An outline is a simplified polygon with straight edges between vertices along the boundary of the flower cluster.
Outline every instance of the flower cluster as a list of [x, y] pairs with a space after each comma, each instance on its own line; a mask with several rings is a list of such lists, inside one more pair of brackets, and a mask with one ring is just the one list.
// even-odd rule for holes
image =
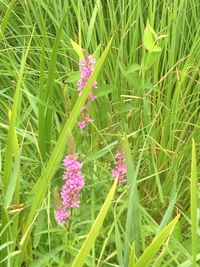
[[112, 171], [112, 175], [113, 177], [118, 179], [119, 183], [124, 183], [128, 180], [125, 177], [127, 171], [126, 170], [125, 158], [123, 153], [121, 152], [123, 151], [117, 150], [117, 151], [115, 155], [115, 167]]
[[[95, 60], [92, 56], [88, 55], [86, 55], [84, 59], [81, 60], [79, 66], [80, 66], [81, 76], [78, 82], [78, 90], [80, 96], [83, 89], [91, 75], [94, 69]], [[88, 109], [89, 101], [93, 101], [96, 99], [96, 95], [92, 92], [92, 94], [91, 92], [88, 99], [86, 102], [81, 111], [81, 120], [78, 124], [80, 129], [84, 129], [89, 123], [93, 122], [93, 119], [90, 118], [88, 113]], [[93, 84], [93, 88], [96, 89], [97, 87], [97, 82], [96, 80]]]
[[56, 219], [59, 223], [64, 224], [67, 218], [69, 218], [69, 215], [63, 207], [60, 208], [56, 211], [55, 216]]
[[[78, 159], [78, 155], [75, 153], [73, 137], [69, 135], [68, 138], [70, 138], [68, 145], [69, 153], [64, 159], [63, 162], [65, 169], [63, 176], [64, 183], [60, 193], [57, 193], [59, 202], [56, 206], [56, 210], [55, 217], [59, 223], [64, 224], [67, 218], [71, 217], [70, 211], [75, 208], [79, 207], [80, 203], [80, 195], [81, 191], [84, 186], [84, 177], [81, 171], [82, 169], [82, 163], [80, 163]], [[91, 75], [94, 70], [95, 59], [91, 55], [86, 55], [85, 58], [80, 61], [80, 68], [81, 74], [80, 78], [78, 82], [78, 90], [80, 96], [87, 82]], [[126, 176], [126, 169], [125, 158], [121, 148], [116, 151], [115, 158], [115, 167], [112, 171], [112, 176], [117, 179], [119, 183], [124, 183], [127, 181]], [[87, 125], [94, 121], [89, 116], [89, 101], [93, 101], [96, 99], [96, 95], [92, 92], [91, 92], [88, 98], [81, 111], [81, 120], [78, 124], [80, 129], [84, 129]], [[96, 80], [93, 84], [93, 89], [97, 88], [97, 83]]]
[[62, 201], [61, 207], [56, 211], [56, 215], [55, 216], [58, 222], [62, 224], [64, 224], [66, 219], [70, 216], [68, 212], [70, 210], [74, 208], [79, 207], [80, 203], [80, 194], [81, 190], [84, 186], [84, 177], [81, 172], [82, 166], [82, 165], [78, 160], [78, 156], [75, 154], [69, 154], [69, 155], [65, 157], [63, 162], [66, 169], [63, 175], [63, 179], [65, 182], [60, 193]]

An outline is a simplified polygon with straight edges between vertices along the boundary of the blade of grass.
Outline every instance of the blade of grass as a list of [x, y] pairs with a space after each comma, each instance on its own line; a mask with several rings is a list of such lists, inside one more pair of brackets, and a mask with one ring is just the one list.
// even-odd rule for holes
[[135, 267], [135, 256], [136, 258], [135, 251], [135, 242], [133, 242], [133, 244], [131, 248], [130, 259], [129, 258], [129, 263], [128, 267]]
[[88, 28], [86, 40], [86, 47], [88, 50], [91, 40], [92, 34], [94, 29], [94, 25], [95, 23], [98, 10], [98, 8], [100, 0], [97, 0], [95, 4], [95, 5], [91, 18]]
[[16, 186], [17, 184], [18, 179], [19, 181], [19, 176], [20, 164], [22, 148], [20, 148], [20, 149], [14, 163], [13, 170], [10, 177], [8, 186], [6, 192], [4, 200], [5, 200], [5, 206], [8, 207], [10, 205], [14, 195]]
[[[21, 106], [21, 89], [26, 62], [28, 54], [30, 49], [31, 43], [35, 29], [35, 27], [34, 27], [28, 43], [28, 45], [24, 55], [23, 56], [18, 76], [17, 83], [14, 96], [13, 103], [12, 111], [10, 117], [9, 126], [6, 145], [5, 153], [4, 168], [4, 173], [2, 181], [3, 190], [7, 189], [9, 185], [10, 182], [13, 165], [13, 153], [16, 157], [16, 133], [15, 128], [18, 120], [17, 116], [20, 110]], [[3, 244], [4, 243], [6, 242], [8, 238], [11, 239], [16, 239], [16, 236], [12, 237], [12, 233], [11, 226], [10, 224], [7, 230], [3, 235], [1, 240]], [[6, 225], [9, 221], [9, 217], [6, 209], [3, 206], [2, 211], [2, 225]], [[17, 190], [19, 190], [19, 184], [20, 183], [16, 182], [16, 187], [17, 185]], [[16, 225], [15, 222], [13, 227], [16, 227], [17, 221], [16, 219]], [[2, 255], [5, 254], [3, 250]], [[14, 191], [16, 188], [13, 188]]]
[[192, 143], [192, 153], [191, 172], [191, 200], [190, 198], [191, 204], [191, 218], [192, 230], [191, 228], [192, 234], [192, 266], [195, 267], [197, 266], [196, 259], [197, 261], [197, 170], [196, 155], [196, 151], [195, 142], [193, 138]]
[[115, 219], [116, 223], [115, 221], [115, 239], [116, 247], [118, 262], [120, 266], [123, 266], [123, 244], [122, 242], [120, 233], [117, 221], [117, 219]]
[[51, 137], [52, 127], [52, 121], [53, 111], [52, 104], [53, 106], [54, 86], [55, 71], [56, 65], [57, 57], [62, 31], [64, 26], [66, 22], [67, 13], [66, 13], [63, 18], [62, 20], [55, 39], [51, 56], [50, 64], [49, 65], [47, 81], [46, 86], [46, 94], [45, 98], [46, 108], [44, 123], [45, 127], [41, 128], [43, 129], [43, 142], [44, 150], [43, 155], [45, 156], [47, 151], [47, 153], [49, 153]]
[[126, 237], [124, 255], [124, 265], [128, 267], [129, 260], [129, 256], [131, 247], [130, 243], [131, 245], [135, 240], [136, 250], [136, 254], [138, 254], [140, 249], [139, 250], [140, 244], [140, 225], [139, 204], [139, 197], [137, 187], [137, 173], [134, 166], [129, 143], [127, 138], [125, 138], [125, 142], [124, 146], [126, 162], [127, 172], [128, 183], [130, 186], [130, 192], [128, 206], [127, 218], [126, 229]]
[[173, 184], [171, 195], [170, 201], [167, 209], [160, 224], [158, 228], [157, 233], [160, 233], [163, 228], [167, 225], [171, 218], [173, 213], [174, 207], [176, 203], [177, 197], [177, 191], [176, 182], [174, 179]]
[[180, 216], [178, 214], [162, 231], [158, 236], [156, 236], [152, 242], [146, 249], [143, 253], [138, 260], [135, 265], [135, 267], [144, 267], [148, 266], [148, 265], [154, 256], [159, 250], [160, 248], [164, 243], [167, 238], [169, 238], [169, 237], [174, 229], [177, 222]]
[[11, 114], [9, 128], [7, 140], [5, 156], [4, 170], [4, 174], [3, 185], [7, 188], [9, 180], [10, 175], [12, 170], [12, 161], [13, 153], [15, 149], [15, 145], [13, 136], [15, 136], [15, 128], [17, 121], [17, 115], [20, 109], [21, 103], [21, 89], [25, 67], [26, 62], [31, 43], [33, 36], [35, 28], [34, 26], [31, 36], [24, 56], [23, 56], [17, 81], [17, 85], [15, 91], [13, 102], [12, 112]]
[[43, 41], [42, 46], [40, 58], [40, 69], [39, 88], [39, 94], [38, 113], [38, 139], [40, 151], [41, 155], [43, 160], [45, 160], [46, 154], [46, 143], [45, 138], [44, 129], [46, 126], [44, 122], [45, 110], [45, 89], [44, 85], [45, 69], [45, 63], [44, 65], [45, 59], [45, 37], [43, 37]]
[[4, 32], [8, 23], [9, 18], [11, 14], [13, 7], [16, 1], [17, 0], [11, 0], [10, 4], [9, 5], [5, 15], [0, 25], [0, 41], [1, 41], [4, 35]]
[[165, 202], [164, 201], [163, 191], [162, 188], [160, 178], [158, 173], [159, 173], [154, 159], [152, 156], [153, 165], [155, 172], [156, 182], [158, 190], [159, 196], [161, 203]]
[[71, 44], [73, 47], [73, 48], [79, 57], [79, 60], [81, 60], [84, 56], [82, 47], [75, 42], [71, 39], [70, 40]]
[[108, 194], [106, 199], [94, 223], [87, 237], [80, 250], [71, 267], [82, 267], [96, 239], [103, 224], [104, 220], [106, 216], [112, 201], [116, 188], [118, 180], [116, 179], [109, 193]]
[[[139, 213], [139, 198], [137, 194], [135, 196], [134, 193], [138, 192], [137, 189], [137, 178], [139, 171], [144, 152], [144, 147], [145, 149], [148, 139], [149, 141], [150, 134], [155, 123], [158, 115], [159, 114], [161, 109], [160, 108], [157, 114], [152, 122], [149, 126], [149, 130], [144, 141], [143, 147], [137, 163], [136, 168], [134, 168], [133, 162], [130, 150], [129, 144], [127, 140], [127, 138], [125, 138], [125, 153], [126, 161], [127, 163], [127, 158], [129, 158], [127, 168], [128, 183], [131, 185], [128, 208], [126, 224], [126, 238], [124, 250], [124, 259], [125, 267], [128, 266], [130, 250], [131, 245], [133, 241], [133, 237], [137, 239], [135, 241], [136, 253], [137, 258], [139, 256], [140, 240], [140, 231], [139, 226], [140, 228]], [[132, 225], [136, 222], [132, 219], [135, 218], [137, 223], [134, 225]], [[135, 216], [138, 215], [138, 217]]]

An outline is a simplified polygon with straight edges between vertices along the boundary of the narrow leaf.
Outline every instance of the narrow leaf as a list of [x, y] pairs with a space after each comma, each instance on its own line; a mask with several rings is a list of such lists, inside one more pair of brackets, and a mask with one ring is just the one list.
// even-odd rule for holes
[[4, 33], [4, 32], [8, 23], [9, 18], [11, 14], [13, 7], [16, 1], [17, 0], [11, 0], [5, 15], [0, 25], [0, 42], [3, 37]]
[[88, 255], [92, 247], [95, 242], [96, 238], [98, 235], [103, 224], [105, 218], [107, 214], [109, 208], [112, 202], [112, 201], [116, 188], [118, 180], [116, 179], [100, 211], [88, 235], [80, 250], [71, 267], [81, 267], [83, 266]]
[[137, 262], [135, 266], [136, 267], [144, 267], [148, 266], [148, 265], [153, 258], [155, 254], [159, 251], [160, 247], [164, 244], [166, 239], [170, 236], [179, 218], [179, 215], [177, 215], [162, 231], [158, 236], [156, 236], [152, 242], [146, 249], [140, 257]]
[[66, 13], [62, 20], [55, 39], [52, 53], [48, 71], [48, 74], [46, 86], [46, 104], [47, 102], [46, 109], [45, 120], [44, 124], [45, 124], [44, 133], [46, 137], [46, 141], [45, 145], [44, 154], [46, 154], [45, 152], [49, 152], [50, 146], [52, 127], [52, 123], [53, 111], [52, 106], [53, 102], [54, 90], [54, 83], [55, 73], [57, 58], [58, 50], [60, 42], [62, 32], [64, 25], [66, 22], [67, 13]]
[[135, 242], [133, 242], [133, 244], [131, 248], [130, 259], [129, 258], [129, 263], [128, 267], [135, 267], [135, 256], [136, 258], [135, 251]]
[[75, 51], [78, 55], [79, 56], [79, 60], [83, 58], [84, 56], [82, 47], [75, 42], [71, 39], [70, 40], [70, 41]]
[[192, 153], [191, 172], [191, 200], [190, 198], [191, 204], [191, 215], [192, 233], [192, 261], [193, 265], [191, 266], [196, 267], [197, 265], [196, 261], [197, 259], [197, 217], [197, 200], [198, 202], [197, 193], [198, 195], [197, 188], [197, 170], [196, 155], [196, 151], [195, 142], [193, 138], [192, 143]]
[[128, 266], [130, 254], [131, 247], [130, 243], [131, 244], [135, 241], [136, 250], [136, 254], [140, 253], [139, 252], [140, 242], [140, 224], [139, 203], [139, 199], [137, 187], [137, 171], [136, 171], [133, 163], [133, 159], [131, 153], [130, 146], [128, 142], [128, 138], [125, 138], [125, 156], [126, 160], [127, 172], [128, 183], [130, 186], [130, 192], [129, 197], [128, 208], [126, 226], [126, 233], [125, 237], [126, 237], [125, 245], [124, 258], [124, 262], [125, 266]]

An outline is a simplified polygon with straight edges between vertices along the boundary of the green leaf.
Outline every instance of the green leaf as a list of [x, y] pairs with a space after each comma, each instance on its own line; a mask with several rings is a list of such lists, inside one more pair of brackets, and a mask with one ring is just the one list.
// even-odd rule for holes
[[127, 68], [126, 67], [123, 63], [119, 62], [118, 62], [120, 70], [123, 76], [126, 77], [128, 76], [127, 72]]
[[191, 204], [191, 218], [192, 230], [191, 228], [192, 234], [192, 266], [195, 267], [197, 266], [196, 259], [197, 261], [197, 229], [198, 225], [197, 214], [198, 191], [197, 190], [198, 187], [197, 182], [197, 172], [196, 153], [196, 148], [194, 138], [192, 141], [192, 153], [191, 172], [191, 200], [190, 198]]
[[114, 91], [116, 87], [113, 85], [100, 85], [99, 87], [98, 85], [98, 90], [95, 91], [95, 95], [98, 97], [101, 97], [109, 94], [113, 92], [113, 89]]
[[176, 203], [177, 198], [177, 194], [176, 181], [173, 181], [173, 183], [171, 195], [169, 204], [167, 209], [164, 215], [159, 227], [158, 228], [157, 233], [160, 233], [163, 228], [167, 225], [171, 218], [173, 213], [174, 207]]
[[45, 75], [45, 38], [43, 35], [43, 40], [42, 47], [40, 57], [40, 70], [39, 87], [39, 91], [38, 114], [38, 139], [40, 152], [43, 159], [45, 162], [46, 154], [46, 136], [44, 130], [45, 126], [44, 122], [45, 112], [46, 103], [45, 94], [45, 86], [44, 88]]
[[148, 265], [153, 258], [155, 254], [159, 251], [160, 247], [164, 244], [167, 238], [169, 238], [169, 237], [174, 229], [177, 222], [180, 216], [178, 214], [162, 231], [158, 236], [156, 236], [152, 242], [146, 249], [140, 257], [137, 262], [135, 266], [136, 267], [144, 267], [148, 266]]
[[100, 55], [101, 44], [101, 42], [95, 50], [93, 54], [93, 57], [96, 59], [98, 59]]
[[124, 252], [124, 263], [125, 267], [128, 266], [130, 254], [130, 244], [134, 243], [135, 241], [136, 248], [136, 252], [138, 255], [140, 244], [140, 220], [139, 207], [140, 203], [139, 198], [137, 187], [137, 177], [138, 171], [136, 171], [131, 153], [130, 145], [129, 144], [128, 139], [126, 136], [124, 146], [126, 163], [127, 171], [127, 175], [128, 183], [130, 187], [127, 216], [126, 223], [126, 227], [125, 236], [126, 238]]
[[14, 251], [8, 254], [8, 256], [6, 256], [2, 261], [1, 259], [0, 263], [2, 263], [8, 260], [8, 261], [12, 258], [21, 253], [21, 251], [17, 250], [15, 251]]
[[131, 248], [130, 259], [129, 258], [129, 263], [128, 267], [135, 267], [135, 256], [136, 258], [135, 251], [135, 242], [133, 242], [133, 244]]
[[83, 266], [88, 255], [92, 247], [95, 242], [96, 238], [98, 235], [103, 224], [104, 220], [106, 216], [112, 201], [116, 188], [118, 180], [116, 179], [109, 193], [108, 194], [106, 199], [94, 223], [87, 237], [80, 250], [71, 267], [81, 267]]
[[44, 221], [45, 217], [45, 212], [47, 211], [43, 210], [42, 210], [39, 215], [37, 220], [37, 224], [35, 230], [33, 238], [33, 247], [36, 248], [39, 244], [41, 238], [43, 226], [44, 226], [45, 220]]
[[5, 243], [1, 245], [0, 246], [0, 251], [7, 247], [8, 246], [14, 243], [12, 242], [14, 241], [10, 241]]
[[5, 206], [7, 207], [11, 204], [17, 183], [18, 178], [20, 169], [20, 165], [21, 155], [22, 148], [20, 148], [20, 149], [14, 163], [13, 170], [10, 177], [8, 186], [6, 191], [5, 200]]
[[158, 62], [161, 54], [161, 52], [147, 52], [144, 56], [142, 60], [142, 65], [145, 71], [146, 70], [147, 70], [153, 66], [156, 62], [157, 60]]
[[124, 263], [123, 256], [123, 244], [121, 238], [119, 229], [118, 224], [116, 219], [115, 224], [115, 239], [116, 247], [118, 262], [120, 266], [123, 266], [123, 261]]
[[69, 82], [67, 83], [78, 81], [80, 77], [80, 72], [79, 71], [75, 71], [68, 74], [67, 82]]
[[100, 0], [96, 0], [95, 6], [92, 13], [91, 18], [88, 29], [86, 39], [86, 48], [88, 48], [90, 44], [92, 35], [94, 28], [95, 23], [98, 10], [98, 5], [99, 7]]
[[154, 41], [151, 29], [149, 22], [147, 22], [147, 25], [144, 31], [144, 35], [143, 40], [145, 48], [149, 51], [152, 51], [152, 49], [154, 46]]
[[127, 79], [130, 85], [135, 87], [139, 89], [141, 88], [142, 81], [142, 77], [136, 72], [134, 72], [130, 74], [127, 74]]
[[133, 64], [127, 69], [127, 73], [132, 73], [136, 71], [141, 70], [141, 66], [139, 64], [135, 63]]
[[3, 183], [5, 188], [7, 188], [12, 170], [13, 155], [13, 151], [14, 153], [16, 148], [15, 138], [12, 138], [16, 136], [15, 129], [17, 122], [18, 118], [17, 116], [21, 106], [21, 90], [26, 61], [30, 47], [34, 32], [35, 28], [34, 26], [31, 36], [25, 53], [22, 59], [16, 86], [13, 102], [12, 113], [11, 111], [10, 121], [7, 140], [5, 153], [4, 172], [4, 176]]
[[[160, 52], [161, 50], [161, 48], [155, 44], [156, 42], [156, 41], [154, 37], [155, 33], [151, 26], [150, 25], [148, 21], [147, 24], [147, 25], [144, 31], [144, 36], [143, 38], [144, 46], [148, 51], [153, 52]], [[153, 34], [154, 32], [154, 36]]]
[[75, 42], [71, 39], [70, 40], [70, 41], [72, 45], [72, 46], [77, 54], [78, 54], [79, 58], [79, 60], [83, 58], [84, 58], [83, 50], [82, 47]]
[[114, 149], [112, 148], [116, 146], [117, 142], [118, 141], [115, 141], [111, 143], [98, 151], [92, 154], [87, 156], [83, 161], [83, 164], [85, 164], [92, 161], [97, 159], [101, 157], [110, 152], [112, 151], [110, 150]]
[[45, 95], [46, 101], [46, 111], [44, 115], [45, 115], [44, 122], [45, 127], [43, 129], [43, 136], [44, 134], [46, 138], [45, 141], [47, 141], [43, 144], [44, 146], [44, 152], [43, 152], [46, 156], [46, 152], [49, 152], [50, 148], [51, 134], [52, 130], [52, 126], [53, 108], [52, 110], [54, 91], [54, 83], [55, 73], [57, 58], [58, 50], [61, 38], [62, 31], [64, 26], [66, 22], [67, 13], [66, 13], [63, 18], [62, 20], [55, 39], [52, 52], [48, 70], [48, 74], [46, 86], [46, 97]]
[[17, 0], [11, 0], [5, 15], [3, 18], [3, 19], [0, 25], [0, 42], [3, 37], [4, 33], [4, 32], [8, 23], [9, 18], [11, 14], [13, 7], [16, 1]]

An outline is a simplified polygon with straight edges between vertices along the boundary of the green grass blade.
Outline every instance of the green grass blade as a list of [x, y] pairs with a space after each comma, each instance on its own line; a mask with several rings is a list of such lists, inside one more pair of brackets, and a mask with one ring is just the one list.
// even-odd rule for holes
[[191, 212], [192, 236], [192, 266], [195, 267], [197, 266], [196, 260], [197, 258], [197, 193], [198, 195], [197, 188], [197, 170], [196, 155], [196, 151], [195, 142], [196, 141], [192, 140], [192, 153], [191, 172]]
[[83, 58], [84, 56], [82, 47], [71, 39], [70, 40], [71, 44], [74, 50], [77, 54], [79, 56], [79, 60]]
[[5, 15], [0, 25], [0, 41], [2, 40], [4, 33], [5, 30], [8, 23], [9, 18], [11, 14], [13, 7], [16, 1], [17, 0], [11, 0], [11, 1], [9, 5]]
[[129, 143], [128, 142], [128, 138], [126, 138], [125, 141], [125, 153], [127, 172], [128, 183], [130, 186], [130, 192], [128, 206], [127, 218], [126, 227], [126, 237], [124, 253], [124, 262], [125, 266], [128, 266], [131, 247], [130, 243], [131, 244], [135, 241], [136, 250], [136, 254], [140, 253], [139, 252], [140, 240], [140, 225], [139, 204], [139, 197], [137, 187], [137, 173], [134, 166]]
[[173, 181], [173, 185], [171, 195], [170, 202], [166, 211], [160, 224], [158, 228], [157, 233], [160, 233], [163, 228], [168, 224], [172, 216], [175, 204], [176, 204], [177, 196], [177, 194], [176, 181]]
[[92, 35], [94, 28], [96, 18], [98, 10], [98, 8], [100, 0], [97, 0], [95, 4], [95, 5], [91, 18], [88, 29], [86, 40], [86, 48], [90, 48], [89, 47], [91, 40]]
[[14, 243], [12, 241], [8, 241], [10, 242], [7, 242], [2, 245], [0, 245], [0, 251], [10, 245]]
[[123, 260], [124, 262], [123, 255], [123, 244], [122, 242], [120, 233], [118, 225], [117, 218], [115, 218], [115, 239], [116, 247], [118, 262], [120, 266], [123, 266]]
[[155, 171], [156, 182], [158, 190], [158, 192], [161, 203], [165, 202], [164, 201], [163, 191], [160, 179], [158, 172], [158, 171], [154, 158], [152, 157], [153, 166]]
[[7, 188], [9, 182], [9, 178], [12, 170], [12, 160], [13, 156], [12, 156], [15, 149], [15, 145], [13, 136], [15, 136], [15, 129], [17, 121], [17, 115], [20, 109], [21, 103], [21, 89], [24, 71], [27, 58], [31, 43], [35, 28], [34, 26], [31, 36], [24, 56], [23, 56], [21, 64], [19, 73], [15, 92], [14, 96], [13, 103], [12, 111], [10, 121], [8, 134], [7, 141], [5, 156], [4, 169], [4, 174], [3, 185]]
[[[9, 127], [7, 137], [6, 147], [5, 151], [4, 168], [4, 172], [2, 182], [2, 186], [4, 191], [7, 190], [8, 186], [9, 186], [12, 172], [13, 164], [13, 153], [16, 157], [16, 132], [15, 128], [17, 123], [17, 116], [19, 113], [21, 106], [21, 89], [25, 67], [26, 62], [34, 32], [35, 28], [36, 27], [34, 27], [26, 50], [21, 62], [21, 64], [18, 76], [17, 83], [14, 96], [12, 110], [10, 117]], [[12, 228], [10, 224], [7, 229], [2, 236], [1, 241], [3, 243], [7, 242], [7, 240], [12, 240], [11, 228]], [[7, 211], [8, 210], [3, 207], [2, 208], [2, 225], [6, 225], [9, 221], [9, 217]], [[14, 191], [17, 187], [17, 191], [19, 190], [19, 179], [18, 181], [16, 180], [16, 184], [15, 188], [13, 187]], [[1, 255], [4, 259], [5, 252], [3, 250]], [[7, 195], [7, 201], [5, 202], [9, 203], [10, 201]], [[16, 196], [18, 199], [18, 194], [19, 192], [16, 192]], [[13, 227], [17, 227], [16, 226], [15, 222]], [[14, 239], [16, 238], [15, 236]]]
[[108, 211], [110, 206], [112, 202], [113, 197], [116, 189], [117, 183], [117, 179], [116, 179], [109, 193], [108, 194], [106, 199], [94, 223], [85, 241], [80, 250], [71, 267], [81, 267], [83, 266], [88, 255], [92, 247], [95, 242], [96, 238], [98, 235]]
[[43, 41], [42, 46], [40, 58], [40, 69], [39, 88], [39, 94], [38, 113], [38, 139], [40, 151], [41, 155], [43, 160], [45, 160], [46, 154], [46, 135], [44, 134], [44, 130], [46, 126], [44, 122], [45, 114], [45, 89], [44, 85], [45, 69], [45, 37], [43, 37]]
[[98, 158], [102, 157], [108, 153], [111, 152], [112, 149], [116, 146], [117, 142], [118, 141], [114, 141], [98, 151], [92, 154], [85, 157], [83, 161], [83, 164], [85, 164], [97, 159], [100, 159]]
[[22, 149], [20, 149], [14, 163], [13, 170], [9, 180], [9, 183], [6, 191], [5, 198], [5, 204], [7, 208], [10, 205], [14, 195], [17, 184], [17, 182], [19, 179], [20, 163], [21, 157], [21, 153]]
[[135, 242], [133, 242], [133, 244], [131, 248], [130, 259], [129, 258], [129, 263], [128, 267], [135, 267], [135, 256], [136, 258], [135, 251]]
[[66, 19], [67, 13], [66, 13], [62, 20], [55, 39], [50, 61], [46, 86], [46, 101], [47, 107], [45, 115], [45, 119], [44, 124], [45, 124], [45, 128], [43, 128], [44, 132], [43, 133], [45, 142], [43, 144], [46, 149], [44, 149], [43, 155], [45, 155], [47, 151], [49, 153], [50, 145], [52, 128], [52, 124], [53, 108], [52, 108], [54, 92], [54, 82], [56, 65], [58, 50], [60, 42], [62, 31], [64, 26], [66, 22]]
[[177, 222], [179, 218], [179, 215], [177, 215], [161, 232], [158, 236], [156, 236], [152, 242], [146, 249], [140, 257], [137, 262], [135, 266], [136, 267], [144, 267], [148, 266], [148, 265], [153, 258], [155, 254], [159, 251], [160, 247], [164, 244], [165, 240], [169, 237], [174, 229]]

